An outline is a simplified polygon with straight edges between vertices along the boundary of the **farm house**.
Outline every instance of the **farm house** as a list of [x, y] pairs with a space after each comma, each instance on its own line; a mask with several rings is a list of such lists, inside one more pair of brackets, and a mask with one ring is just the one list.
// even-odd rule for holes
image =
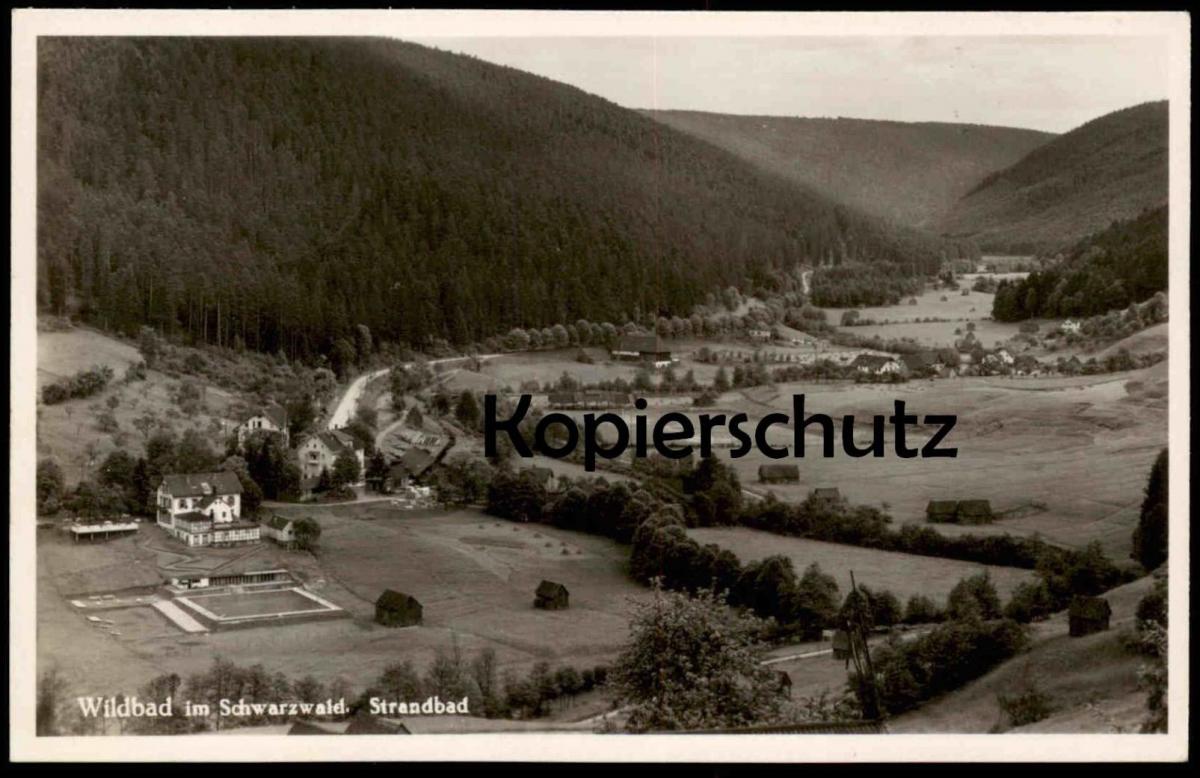
[[418, 625], [422, 622], [423, 609], [420, 603], [413, 597], [387, 588], [375, 602], [375, 621], [383, 626], [396, 627]]
[[561, 584], [543, 579], [537, 588], [535, 598], [535, 607], [550, 610], [564, 609], [568, 607], [569, 599], [569, 593], [566, 587]]
[[669, 366], [673, 360], [671, 351], [665, 345], [657, 335], [626, 335], [621, 337], [618, 343], [612, 350], [611, 355], [615, 360], [638, 361], [654, 364], [655, 368]]
[[801, 479], [798, 465], [778, 464], [763, 464], [758, 469], [758, 473], [759, 481], [763, 483], [774, 483], [797, 482]]
[[1069, 633], [1071, 637], [1079, 637], [1103, 631], [1108, 630], [1111, 614], [1111, 607], [1106, 599], [1099, 597], [1077, 597], [1073, 598], [1069, 607]]

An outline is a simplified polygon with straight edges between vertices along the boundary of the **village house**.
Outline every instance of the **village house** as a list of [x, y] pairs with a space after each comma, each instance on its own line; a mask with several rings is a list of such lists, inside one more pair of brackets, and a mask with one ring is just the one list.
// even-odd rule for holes
[[419, 625], [423, 617], [423, 609], [420, 603], [410, 595], [405, 594], [386, 588], [376, 601], [375, 606], [375, 621], [383, 626], [396, 627]]
[[922, 351], [917, 353], [901, 355], [901, 361], [910, 375], [918, 377], [939, 375], [945, 366], [935, 351]]
[[1106, 599], [1099, 597], [1087, 597], [1077, 596], [1072, 599], [1069, 608], [1069, 636], [1074, 637], [1080, 637], [1109, 629], [1111, 613], [1111, 607]]
[[[430, 452], [420, 448], [411, 447], [398, 459], [398, 464], [402, 466], [408, 475], [403, 487], [413, 480], [419, 480], [435, 462], [435, 458]], [[398, 487], [394, 481], [393, 489]]]
[[1059, 332], [1065, 335], [1070, 335], [1079, 334], [1081, 331], [1081, 322], [1067, 318], [1059, 327]]
[[772, 333], [770, 329], [752, 328], [747, 331], [748, 336], [753, 340], [764, 341], [769, 341], [772, 337]]
[[569, 592], [564, 585], [546, 580], [542, 580], [536, 590], [534, 606], [538, 608], [550, 610], [567, 609], [569, 602]]
[[1042, 368], [1041, 364], [1036, 358], [1026, 354], [1022, 354], [1015, 357], [1013, 365], [1013, 371], [1015, 375], [1022, 376], [1039, 376], [1042, 372]]
[[318, 479], [323, 470], [332, 473], [337, 457], [346, 451], [357, 458], [360, 474], [365, 470], [365, 453], [360, 443], [352, 436], [340, 430], [332, 430], [310, 435], [302, 439], [296, 450], [296, 454], [301, 473], [302, 479]]
[[293, 520], [279, 515], [273, 515], [261, 524], [261, 535], [288, 549], [294, 549], [296, 545], [295, 524]]
[[899, 373], [901, 369], [901, 364], [895, 357], [891, 356], [868, 354], [859, 354], [850, 365], [861, 374], [879, 376]]
[[224, 546], [258, 542], [261, 536], [258, 522], [241, 520], [241, 501], [242, 487], [236, 474], [226, 471], [210, 473], [165, 475], [156, 493], [156, 522], [171, 535], [190, 546]]
[[759, 481], [763, 483], [776, 483], [799, 482], [800, 478], [799, 466], [792, 464], [765, 464], [759, 466], [758, 471]]
[[271, 403], [256, 411], [239, 425], [236, 430], [237, 441], [239, 448], [244, 448], [247, 441], [253, 434], [262, 433], [279, 436], [285, 448], [289, 446], [289, 437], [287, 415], [286, 410], [278, 404]]
[[611, 352], [612, 358], [622, 361], [638, 361], [651, 364], [655, 367], [668, 367], [673, 361], [672, 353], [657, 335], [623, 335]]

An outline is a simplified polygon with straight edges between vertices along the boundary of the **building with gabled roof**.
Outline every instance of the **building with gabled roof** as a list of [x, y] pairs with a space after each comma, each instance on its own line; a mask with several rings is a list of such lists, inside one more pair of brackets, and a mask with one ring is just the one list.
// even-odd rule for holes
[[419, 479], [435, 463], [436, 459], [429, 451], [416, 447], [411, 447], [399, 458], [398, 462], [408, 473], [410, 478]]
[[953, 523], [957, 521], [958, 502], [953, 500], [930, 500], [927, 506], [926, 512], [928, 521], [938, 523]]
[[617, 360], [638, 361], [649, 363], [657, 367], [666, 367], [672, 363], [672, 352], [656, 334], [649, 335], [622, 335], [617, 344], [611, 351], [612, 357]]
[[246, 442], [253, 434], [268, 434], [280, 437], [285, 448], [289, 445], [288, 419], [286, 410], [281, 406], [275, 403], [270, 403], [253, 412], [250, 416], [242, 421], [236, 429], [237, 440], [239, 448], [244, 448]]
[[536, 608], [551, 610], [566, 609], [569, 604], [569, 592], [564, 585], [546, 580], [542, 580], [536, 590], [534, 604]]
[[800, 473], [798, 465], [792, 464], [764, 464], [759, 466], [758, 471], [758, 477], [760, 482], [765, 483], [795, 483], [800, 481]]
[[957, 508], [957, 522], [961, 524], [980, 524], [989, 523], [995, 518], [989, 500], [979, 499], [959, 500]]
[[844, 500], [838, 487], [818, 487], [813, 489], [809, 493], [809, 498], [813, 498], [835, 502], [840, 502]]
[[296, 449], [297, 460], [303, 479], [319, 478], [323, 469], [332, 473], [337, 457], [347, 452], [358, 460], [360, 475], [365, 471], [365, 451], [360, 442], [351, 435], [341, 430], [328, 430], [303, 437]]
[[396, 627], [419, 625], [423, 617], [423, 607], [413, 596], [390, 589], [385, 589], [376, 600], [375, 607], [375, 621], [383, 626]]
[[1109, 629], [1110, 619], [1112, 610], [1107, 600], [1101, 597], [1091, 597], [1075, 596], [1071, 601], [1068, 612], [1069, 622], [1069, 636], [1074, 637], [1080, 637]]
[[295, 529], [295, 523], [293, 519], [274, 514], [261, 523], [261, 535], [288, 549], [294, 548], [296, 544]]
[[237, 475], [228, 471], [210, 473], [188, 474], [173, 474], [164, 476], [156, 494], [156, 523], [174, 537], [191, 546], [222, 546], [258, 542], [261, 531], [257, 522], [242, 520], [240, 498], [243, 490]]
[[860, 373], [874, 375], [882, 375], [901, 372], [901, 362], [891, 355], [860, 354], [849, 365]]

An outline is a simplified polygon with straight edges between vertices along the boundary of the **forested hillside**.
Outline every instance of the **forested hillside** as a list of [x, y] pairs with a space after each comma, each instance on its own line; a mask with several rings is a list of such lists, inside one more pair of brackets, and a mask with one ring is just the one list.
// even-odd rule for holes
[[716, 144], [765, 169], [816, 189], [832, 198], [897, 223], [920, 227], [937, 225], [952, 206], [986, 175], [1007, 167], [1055, 136], [1049, 133], [1015, 128], [929, 122], [913, 123], [856, 119], [746, 116], [686, 111], [646, 111], [647, 115], [665, 124]]
[[547, 79], [424, 47], [381, 39], [71, 39], [41, 39], [39, 54], [39, 303], [44, 311], [71, 313], [105, 328], [130, 333], [143, 324], [199, 341], [311, 356], [365, 324], [376, 339], [423, 346], [438, 338], [464, 344], [511, 328], [578, 320], [615, 321], [687, 312], [710, 291], [730, 285], [764, 284], [802, 262], [885, 261], [916, 270], [935, 269], [946, 244], [920, 233], [893, 229], [615, 104]]
[[957, 204], [941, 226], [943, 234], [973, 238], [986, 250], [1007, 253], [1054, 252], [1105, 228], [1113, 221], [1133, 218], [1147, 209], [1166, 204], [1168, 193], [1168, 104], [1164, 101], [1143, 104], [1102, 116], [1047, 143], [1007, 169], [987, 177]]
[[1164, 205], [1129, 221], [1115, 223], [1105, 230], [1079, 242], [1068, 251], [1062, 262], [1015, 282], [1002, 281], [993, 301], [993, 317], [999, 321], [1013, 321], [1036, 317], [1083, 317], [1103, 314], [1147, 299], [1168, 286], [1168, 208]]

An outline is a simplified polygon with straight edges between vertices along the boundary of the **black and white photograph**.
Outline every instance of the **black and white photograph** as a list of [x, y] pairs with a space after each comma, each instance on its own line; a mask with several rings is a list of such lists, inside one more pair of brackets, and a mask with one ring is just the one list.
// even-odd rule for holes
[[[10, 752], [17, 761], [75, 760], [978, 761], [1178, 761], [1188, 759], [1190, 20], [1185, 13], [684, 13], [461, 11], [27, 11], [13, 11], [10, 483]], [[374, 736], [306, 741], [290, 735]]]

